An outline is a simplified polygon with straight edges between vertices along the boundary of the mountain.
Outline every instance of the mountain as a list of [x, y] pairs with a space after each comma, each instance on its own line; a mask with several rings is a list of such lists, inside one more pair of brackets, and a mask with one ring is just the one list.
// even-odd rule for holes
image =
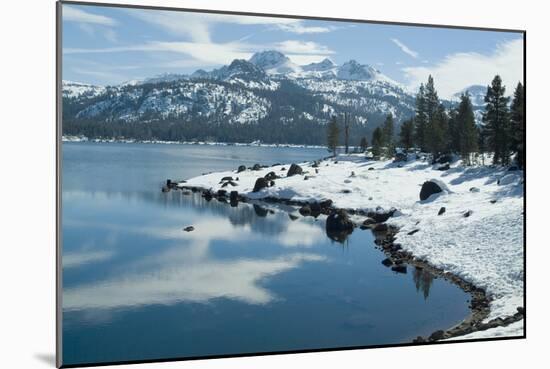
[[476, 107], [485, 106], [485, 96], [487, 92], [487, 86], [477, 85], [473, 85], [468, 87], [467, 87], [453, 95], [453, 100], [459, 101], [462, 94], [468, 93], [473, 106]]
[[229, 64], [210, 71], [200, 69], [190, 75], [168, 74], [114, 86], [94, 86], [64, 81], [63, 108], [65, 134], [82, 134], [91, 138], [120, 136], [142, 139], [190, 140], [245, 141], [261, 140], [265, 142], [323, 144], [325, 140], [325, 123], [335, 114], [349, 113], [352, 117], [351, 129], [352, 137], [358, 140], [364, 135], [369, 136], [375, 127], [381, 124], [387, 114], [392, 113], [398, 123], [414, 114], [414, 95], [373, 67], [351, 60], [339, 66], [328, 59], [301, 66], [294, 63], [282, 53], [268, 50], [256, 53], [248, 60], [236, 59]]

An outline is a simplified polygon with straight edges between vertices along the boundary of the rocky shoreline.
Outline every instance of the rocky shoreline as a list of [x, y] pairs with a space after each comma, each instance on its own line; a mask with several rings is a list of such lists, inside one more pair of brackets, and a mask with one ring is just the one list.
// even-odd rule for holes
[[[478, 287], [455, 274], [443, 270], [432, 265], [427, 261], [415, 256], [410, 252], [402, 249], [401, 245], [395, 242], [396, 236], [400, 229], [386, 223], [398, 210], [393, 208], [388, 211], [380, 209], [376, 211], [367, 211], [350, 208], [338, 208], [334, 206], [332, 201], [328, 199], [313, 202], [287, 199], [275, 197], [266, 197], [259, 199], [250, 199], [235, 191], [221, 189], [214, 191], [201, 187], [187, 185], [185, 181], [174, 182], [168, 179], [162, 189], [163, 193], [172, 190], [190, 191], [194, 193], [199, 193], [207, 200], [215, 199], [233, 206], [237, 206], [239, 202], [254, 202], [277, 203], [298, 207], [300, 215], [317, 217], [322, 214], [327, 216], [327, 236], [341, 243], [356, 228], [363, 230], [370, 230], [374, 233], [376, 246], [386, 257], [381, 263], [396, 273], [407, 273], [407, 266], [428, 272], [436, 278], [442, 278], [454, 284], [470, 295], [470, 315], [460, 323], [447, 329], [436, 331], [426, 337], [419, 336], [411, 342], [416, 343], [426, 343], [455, 338], [476, 332], [498, 327], [505, 327], [524, 318], [524, 309], [519, 307], [514, 315], [503, 318], [497, 318], [484, 322], [489, 315], [491, 299], [487, 295], [484, 289]], [[254, 187], [253, 193], [273, 185], [273, 181], [279, 178], [273, 171], [264, 177], [259, 177]], [[223, 177], [219, 183], [224, 187], [234, 186], [238, 178]], [[287, 176], [302, 174], [299, 166], [292, 164]], [[256, 168], [238, 168], [237, 173], [246, 170], [258, 170], [266, 166]], [[360, 222], [350, 220], [349, 215], [361, 218]], [[306, 175], [303, 180], [308, 180]]]

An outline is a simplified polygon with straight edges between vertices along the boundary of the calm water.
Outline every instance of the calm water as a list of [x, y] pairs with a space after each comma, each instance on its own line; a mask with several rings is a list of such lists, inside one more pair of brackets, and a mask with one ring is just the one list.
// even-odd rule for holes
[[[234, 169], [240, 164], [270, 164], [317, 159], [326, 155], [325, 149], [311, 149], [127, 144], [63, 143], [63, 362], [67, 364], [136, 360], [401, 343], [459, 322], [468, 314], [467, 295], [453, 285], [410, 268], [407, 274], [396, 274], [382, 265], [383, 254], [373, 247], [373, 237], [369, 231], [356, 230], [344, 244], [331, 241], [324, 232], [324, 219], [289, 217], [289, 211], [297, 215], [296, 209], [245, 204], [233, 207], [215, 200], [207, 202], [198, 195], [184, 195], [180, 192], [161, 193], [160, 188], [166, 178], [185, 178], [211, 171]], [[194, 232], [182, 231], [188, 225], [194, 225]]]

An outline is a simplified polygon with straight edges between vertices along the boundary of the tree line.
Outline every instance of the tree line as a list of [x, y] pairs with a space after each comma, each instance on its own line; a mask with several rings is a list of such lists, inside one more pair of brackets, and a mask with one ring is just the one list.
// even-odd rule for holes
[[[373, 131], [371, 139], [371, 149], [374, 157], [394, 157], [396, 145], [407, 151], [414, 149], [429, 153], [434, 160], [444, 154], [459, 154], [466, 165], [471, 165], [480, 158], [484, 164], [486, 154], [492, 154], [492, 164], [509, 165], [514, 161], [522, 169], [525, 165], [525, 93], [523, 84], [518, 83], [511, 100], [505, 94], [506, 90], [499, 75], [496, 75], [488, 87], [484, 100], [486, 106], [482, 116], [482, 124], [477, 126], [471, 100], [468, 92], [461, 94], [459, 104], [447, 109], [438, 96], [432, 75], [429, 75], [427, 83], [420, 85], [416, 98], [415, 113], [413, 117], [402, 122], [399, 133], [395, 135], [395, 124], [392, 114], [388, 114], [383, 123]], [[339, 131], [337, 119], [333, 117], [327, 127], [327, 148], [335, 154], [338, 145]], [[366, 151], [368, 143], [366, 136], [360, 138], [361, 151]], [[344, 143], [347, 148], [347, 135]]]

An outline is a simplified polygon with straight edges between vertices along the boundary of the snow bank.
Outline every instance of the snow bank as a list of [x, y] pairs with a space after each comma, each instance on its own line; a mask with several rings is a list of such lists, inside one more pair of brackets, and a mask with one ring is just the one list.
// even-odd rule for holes
[[[300, 163], [305, 173], [285, 178], [289, 165], [280, 165], [255, 171], [213, 173], [190, 179], [185, 185], [215, 190], [221, 189], [220, 179], [228, 175], [238, 179], [236, 187], [228, 186], [226, 190], [237, 190], [240, 194], [253, 199], [272, 197], [304, 201], [318, 201], [324, 199], [332, 199], [336, 207], [372, 210], [379, 206], [385, 209], [396, 208], [400, 210], [397, 217], [390, 218], [389, 223], [401, 227], [396, 241], [416, 256], [427, 260], [433, 265], [453, 273], [474, 284], [485, 289], [491, 300], [491, 311], [487, 320], [513, 315], [523, 303], [524, 256], [523, 251], [523, 182], [522, 171], [508, 172], [501, 168], [481, 167], [462, 168], [460, 162], [454, 163], [448, 171], [439, 171], [427, 162], [418, 160], [396, 163], [389, 161], [368, 161], [361, 155], [349, 155], [319, 162], [316, 168], [312, 162]], [[419, 196], [420, 188], [425, 181], [434, 179], [444, 186], [445, 191], [420, 203]], [[275, 179], [275, 185], [255, 193], [251, 192], [258, 177], [265, 175], [272, 171], [283, 178]], [[441, 215], [437, 214], [443, 206], [446, 211]], [[409, 231], [417, 230], [416, 234], [408, 235]]]
[[505, 327], [498, 327], [490, 329], [483, 331], [479, 331], [472, 333], [459, 337], [455, 337], [442, 341], [451, 341], [459, 339], [461, 340], [466, 339], [481, 339], [503, 337], [512, 337], [523, 336], [524, 332], [524, 321], [520, 320]]

